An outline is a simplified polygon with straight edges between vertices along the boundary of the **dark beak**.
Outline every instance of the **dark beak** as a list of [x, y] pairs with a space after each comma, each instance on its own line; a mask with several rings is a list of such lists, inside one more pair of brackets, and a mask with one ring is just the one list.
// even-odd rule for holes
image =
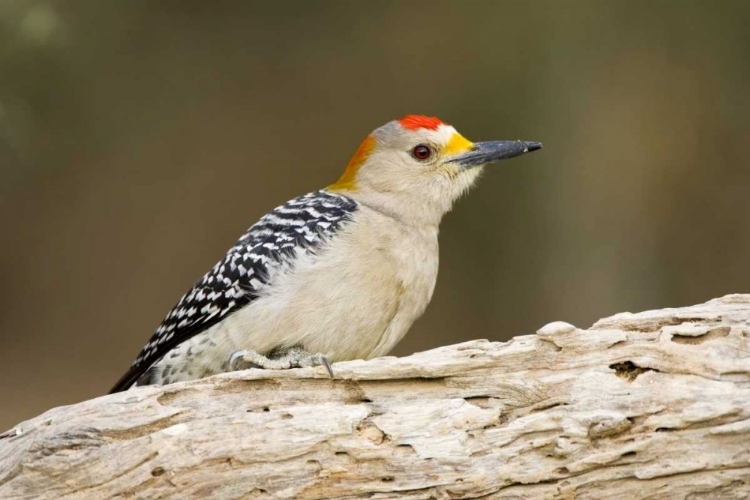
[[475, 143], [472, 149], [464, 153], [457, 155], [448, 161], [457, 164], [466, 169], [522, 155], [542, 148], [542, 144], [538, 142], [510, 141], [491, 141]]

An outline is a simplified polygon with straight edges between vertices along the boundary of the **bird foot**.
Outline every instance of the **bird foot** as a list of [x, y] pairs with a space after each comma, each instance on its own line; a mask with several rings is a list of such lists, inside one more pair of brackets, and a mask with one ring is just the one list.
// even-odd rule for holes
[[328, 372], [331, 378], [335, 378], [330, 364], [326, 356], [320, 353], [313, 354], [299, 348], [295, 347], [282, 352], [277, 356], [269, 358], [252, 350], [240, 350], [232, 353], [227, 362], [228, 367], [230, 371], [234, 371], [249, 368], [259, 368], [273, 370], [278, 370], [294, 368], [324, 366]]

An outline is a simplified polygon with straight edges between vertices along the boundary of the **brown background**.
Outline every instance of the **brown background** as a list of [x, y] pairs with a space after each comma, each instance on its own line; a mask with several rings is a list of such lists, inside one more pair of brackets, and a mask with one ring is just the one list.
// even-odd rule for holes
[[259, 216], [283, 201], [333, 182], [362, 138], [374, 127], [407, 113], [437, 114], [473, 140], [520, 139], [543, 141], [543, 151], [492, 167], [479, 186], [442, 224], [441, 273], [432, 305], [395, 352], [403, 354], [473, 338], [503, 339], [531, 332], [553, 319], [584, 326], [614, 312], [693, 304], [731, 292], [749, 291], [750, 265], [749, 191], [750, 169], [750, 2], [490, 1], [325, 2], [29, 1], [0, 1], [0, 304], [0, 430], [53, 406], [102, 395], [123, 372], [169, 308]]

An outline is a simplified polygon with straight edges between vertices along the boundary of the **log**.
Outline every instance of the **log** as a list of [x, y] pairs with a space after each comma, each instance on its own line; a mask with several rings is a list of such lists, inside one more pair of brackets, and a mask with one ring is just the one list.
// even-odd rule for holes
[[691, 307], [618, 314], [582, 330], [563, 322], [547, 324], [534, 335], [518, 336], [507, 342], [472, 341], [403, 357], [336, 363], [334, 380], [321, 367], [282, 371], [246, 370], [163, 387], [145, 387], [51, 410], [0, 435], [0, 498], [7, 499], [388, 499], [735, 499], [750, 498], [750, 295], [730, 295]]

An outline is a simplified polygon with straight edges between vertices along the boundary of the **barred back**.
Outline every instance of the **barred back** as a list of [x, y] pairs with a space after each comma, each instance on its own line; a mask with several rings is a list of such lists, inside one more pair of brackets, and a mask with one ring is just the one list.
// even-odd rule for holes
[[293, 266], [295, 258], [302, 253], [312, 252], [346, 223], [357, 209], [357, 203], [348, 197], [321, 190], [294, 199], [278, 207], [263, 217], [247, 231], [219, 262], [194, 285], [168, 314], [140, 353], [127, 373], [119, 380], [110, 393], [125, 390], [131, 386], [156, 362], [177, 345], [209, 328], [255, 299], [264, 286], [268, 285], [272, 270], [284, 265]]

